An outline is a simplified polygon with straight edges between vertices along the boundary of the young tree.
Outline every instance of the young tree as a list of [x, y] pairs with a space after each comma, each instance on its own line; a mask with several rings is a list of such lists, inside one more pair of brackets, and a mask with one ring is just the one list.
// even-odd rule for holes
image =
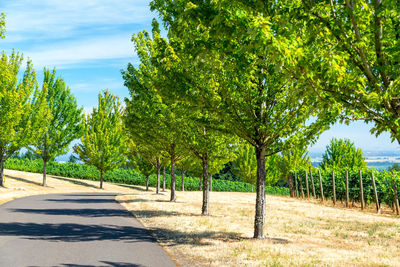
[[48, 161], [52, 160], [57, 156], [65, 154], [68, 150], [69, 144], [74, 140], [82, 136], [82, 108], [78, 108], [75, 97], [71, 94], [70, 90], [66, 85], [64, 80], [60, 77], [56, 78], [56, 73], [55, 68], [51, 73], [48, 69], [44, 69], [44, 75], [43, 88], [48, 88], [48, 93], [46, 98], [51, 114], [51, 119], [41, 126], [46, 128], [46, 130], [42, 136], [34, 141], [35, 142], [28, 148], [40, 155], [43, 160], [44, 165], [43, 170], [43, 186], [46, 186], [46, 165]]
[[173, 101], [166, 101], [166, 99], [162, 99], [158, 93], [160, 87], [165, 86], [157, 80], [157, 68], [152, 62], [149, 52], [152, 48], [152, 43], [147, 32], [143, 32], [133, 36], [132, 40], [142, 64], [136, 69], [132, 64], [128, 65], [127, 70], [123, 72], [123, 77], [125, 81], [125, 86], [130, 90], [131, 99], [125, 99], [126, 105], [126, 115], [124, 120], [126, 127], [135, 140], [140, 139], [147, 143], [154, 148], [162, 152], [164, 157], [168, 157], [170, 161], [171, 171], [171, 195], [170, 200], [175, 202], [175, 164], [180, 158], [184, 149], [181, 143], [180, 125], [182, 124], [181, 110], [179, 104]]
[[254, 151], [254, 147], [246, 143], [240, 143], [237, 147], [235, 160], [232, 162], [232, 166], [231, 170], [234, 175], [241, 177], [242, 181], [246, 182], [251, 184], [251, 190], [253, 193], [253, 184], [256, 183], [257, 175], [257, 162]]
[[302, 168], [306, 168], [311, 167], [311, 161], [306, 147], [299, 146], [288, 150], [282, 151], [280, 157], [276, 160], [276, 165], [279, 171], [280, 178], [287, 180], [289, 185], [290, 191], [292, 198], [294, 195], [294, 190], [295, 190], [294, 186], [292, 173]]
[[22, 56], [14, 52], [9, 57], [3, 52], [1, 57], [0, 64], [0, 125], [1, 129], [0, 136], [0, 186], [3, 186], [4, 177], [3, 175], [4, 161], [23, 147], [27, 145], [41, 135], [46, 128], [42, 128], [40, 124], [49, 118], [49, 113], [45, 102], [46, 90], [38, 90], [36, 75], [29, 60], [27, 66], [21, 81], [18, 81], [18, 74], [21, 63], [23, 59]]
[[0, 38], [3, 39], [4, 39], [5, 35], [6, 28], [5, 25], [5, 15], [6, 14], [2, 13], [0, 15]]
[[331, 168], [336, 170], [345, 169], [362, 170], [367, 167], [363, 153], [361, 149], [355, 147], [354, 143], [347, 139], [340, 139], [332, 138], [329, 144], [326, 148], [325, 152], [324, 152], [322, 161], [320, 165], [322, 169], [326, 169]]
[[305, 52], [305, 60], [299, 74], [306, 79], [307, 83], [311, 84], [317, 94], [325, 101], [331, 103], [333, 99], [340, 105], [346, 108], [345, 119], [348, 121], [361, 119], [373, 123], [372, 133], [378, 135], [385, 131], [390, 133], [392, 140], [397, 140], [400, 145], [400, 68], [399, 59], [400, 29], [400, 5], [398, 1], [365, 0], [355, 1], [350, 0], [321, 2], [310, 0], [301, 0], [300, 23], [307, 26], [307, 44]]
[[[313, 123], [305, 123], [310, 116], [316, 116], [319, 107], [314, 95], [309, 93], [292, 78], [292, 67], [296, 65], [298, 55], [302, 53], [300, 44], [296, 41], [298, 33], [292, 25], [290, 17], [274, 2], [252, 4], [245, 1], [180, 1], [154, 0], [150, 5], [159, 11], [168, 29], [169, 42], [160, 38], [155, 42], [166, 48], [156, 51], [166, 51], [157, 58], [167, 71], [162, 75], [178, 85], [182, 84], [176, 94], [189, 101], [196, 101], [218, 116], [226, 127], [239, 137], [247, 141], [254, 147], [257, 161], [257, 190], [254, 225], [254, 238], [264, 238], [265, 204], [265, 157], [273, 155], [295, 145], [312, 141], [322, 132], [335, 116], [335, 112], [320, 113]], [[262, 5], [263, 11], [257, 10]]]
[[125, 162], [125, 146], [126, 142], [123, 129], [122, 116], [123, 111], [121, 105], [117, 97], [114, 96], [107, 91], [103, 91], [103, 95], [99, 94], [98, 99], [99, 103], [97, 108], [93, 108], [93, 112], [84, 119], [84, 133], [81, 139], [81, 144], [75, 146], [74, 150], [79, 156], [84, 163], [95, 166], [100, 172], [100, 188], [103, 189], [103, 174], [118, 167]]

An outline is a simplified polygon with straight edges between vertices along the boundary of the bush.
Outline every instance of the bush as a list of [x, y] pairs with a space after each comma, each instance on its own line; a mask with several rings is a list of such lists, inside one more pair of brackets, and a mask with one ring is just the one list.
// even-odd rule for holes
[[[89, 180], [99, 181], [100, 177], [100, 172], [93, 166], [83, 164], [71, 163], [60, 163], [52, 161], [47, 164], [47, 173], [51, 175], [61, 176]], [[140, 185], [145, 186], [145, 177], [134, 170], [130, 169], [123, 169], [122, 168], [104, 173], [104, 180], [108, 182], [132, 185]], [[40, 159], [27, 159], [10, 158], [5, 163], [5, 168], [10, 169], [30, 172], [41, 173], [43, 169], [43, 161]], [[247, 192], [251, 192], [251, 184], [218, 179], [213, 179], [213, 191]], [[194, 191], [199, 190], [200, 180], [199, 178], [191, 177], [185, 177], [185, 190], [190, 191]], [[280, 187], [266, 186], [266, 194], [277, 195], [289, 195], [289, 189], [284, 187]], [[157, 180], [155, 173], [149, 177], [149, 185], [155, 188]], [[177, 189], [181, 187], [181, 181], [180, 176], [176, 176], [176, 187]], [[170, 175], [166, 173], [166, 184], [167, 188], [170, 188]]]
[[[379, 171], [375, 169], [365, 169], [362, 173], [364, 199], [366, 203], [375, 202], [371, 176], [371, 172], [373, 173], [376, 185], [379, 201], [388, 205], [392, 205], [394, 195], [392, 183], [392, 179], [394, 179], [397, 185], [400, 186], [400, 172], [395, 172]], [[350, 201], [360, 201], [359, 171], [355, 170], [348, 170], [349, 194]], [[345, 200], [346, 189], [345, 186], [345, 170], [338, 171], [335, 171], [335, 188], [337, 200]], [[327, 198], [333, 198], [332, 169], [327, 169], [325, 170], [321, 170], [321, 178], [323, 186], [324, 196]], [[312, 171], [315, 187], [317, 197], [320, 196], [320, 189], [317, 168]], [[306, 191], [304, 168], [296, 172], [302, 177], [298, 179], [302, 184], [304, 192]], [[309, 178], [310, 195], [312, 186], [310, 176]], [[300, 191], [300, 184], [299, 189]]]

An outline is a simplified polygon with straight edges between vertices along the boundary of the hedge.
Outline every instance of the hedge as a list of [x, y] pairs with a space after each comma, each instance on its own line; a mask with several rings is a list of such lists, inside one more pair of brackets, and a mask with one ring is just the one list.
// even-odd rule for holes
[[[100, 173], [95, 167], [83, 164], [71, 163], [61, 163], [54, 161], [52, 161], [47, 163], [47, 173], [51, 175], [67, 177], [90, 180], [99, 181]], [[122, 168], [104, 173], [104, 180], [108, 182], [132, 185], [145, 185], [145, 177], [134, 170], [130, 169], [123, 169]], [[6, 161], [4, 166], [6, 169], [10, 169], [37, 173], [41, 173], [43, 169], [43, 161], [40, 159], [25, 159], [11, 158]], [[229, 180], [213, 179], [213, 191], [247, 192], [251, 192], [251, 185], [247, 183], [228, 181]], [[194, 191], [199, 190], [200, 179], [195, 177], [185, 177], [185, 190], [190, 191]], [[289, 195], [289, 189], [285, 187], [266, 186], [266, 194], [275, 195], [281, 195], [285, 196]], [[156, 187], [156, 175], [154, 174], [149, 177], [149, 186]], [[176, 175], [176, 187], [177, 189], [181, 188], [181, 180], [179, 175]], [[170, 189], [170, 175], [166, 173], [166, 187]]]

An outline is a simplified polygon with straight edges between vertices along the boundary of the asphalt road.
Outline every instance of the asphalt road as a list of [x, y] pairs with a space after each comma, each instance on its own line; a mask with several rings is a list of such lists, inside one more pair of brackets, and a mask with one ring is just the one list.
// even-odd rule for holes
[[99, 193], [82, 193], [78, 194], [56, 194], [35, 196], [17, 199], [0, 206], [0, 267], [53, 266], [71, 267], [106, 266], [120, 267], [133, 266], [176, 266], [162, 248], [149, 233], [133, 216], [114, 200], [115, 194]]

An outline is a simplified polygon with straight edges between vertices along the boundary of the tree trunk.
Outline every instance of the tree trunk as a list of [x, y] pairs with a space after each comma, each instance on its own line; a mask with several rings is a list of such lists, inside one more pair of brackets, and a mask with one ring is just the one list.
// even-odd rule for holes
[[165, 166], [163, 166], [163, 190], [161, 191], [165, 192], [166, 187], [165, 174]]
[[211, 174], [210, 176], [210, 192], [214, 191], [213, 190], [213, 178]]
[[265, 145], [261, 145], [256, 147], [257, 169], [257, 174], [256, 197], [255, 216], [254, 229], [254, 238], [265, 238], [264, 232], [265, 212]]
[[293, 177], [292, 173], [289, 172], [288, 177], [287, 175], [288, 180], [288, 184], [290, 191], [290, 196], [293, 197], [295, 196], [293, 182]]
[[182, 168], [181, 171], [181, 191], [184, 191], [184, 168]]
[[205, 155], [202, 160], [203, 162], [203, 198], [202, 211], [202, 215], [207, 215], [209, 214], [208, 209], [209, 211], [209, 195], [208, 172], [208, 160], [207, 155]]
[[253, 194], [253, 183], [251, 183], [251, 191]]
[[160, 192], [160, 171], [161, 167], [159, 163], [157, 166], [157, 181], [156, 190], [156, 194], [159, 194]]
[[100, 189], [103, 189], [103, 171], [101, 168], [100, 173]]
[[146, 191], [150, 190], [149, 189], [149, 175], [147, 175], [146, 178]]
[[47, 161], [45, 160], [43, 160], [44, 165], [43, 168], [43, 184], [42, 184], [45, 188], [46, 184], [46, 173]]
[[4, 155], [5, 154], [1, 153], [0, 158], [0, 186], [3, 187], [4, 187]]
[[175, 195], [175, 156], [172, 156], [171, 159], [171, 189], [170, 187], [171, 192], [171, 196], [170, 201], [175, 201], [176, 196]]

